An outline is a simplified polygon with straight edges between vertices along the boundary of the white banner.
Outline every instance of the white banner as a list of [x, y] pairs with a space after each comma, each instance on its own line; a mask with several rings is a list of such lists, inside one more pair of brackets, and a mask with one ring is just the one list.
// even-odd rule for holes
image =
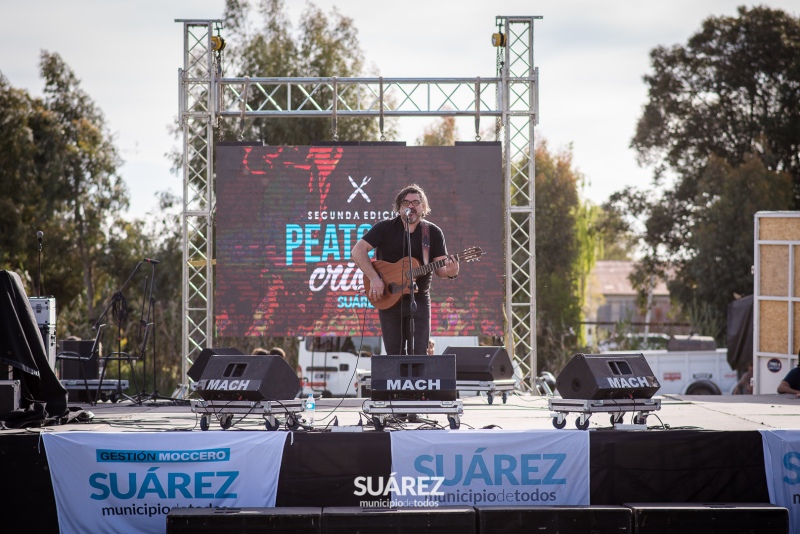
[[796, 503], [796, 499], [800, 493], [800, 430], [761, 430], [764, 453], [765, 468], [770, 501], [771, 503], [789, 509], [791, 532], [800, 532], [800, 508]]
[[275, 505], [283, 448], [287, 433], [279, 432], [140, 432], [130, 433], [64, 432], [43, 434], [56, 501], [60, 533], [104, 532], [109, 533], [166, 533], [166, 515], [172, 507], [266, 507]]
[[[443, 506], [590, 505], [589, 470], [589, 433], [585, 431], [549, 430], [506, 431], [488, 430], [457, 430], [453, 431], [418, 431], [396, 432], [391, 433], [392, 479], [383, 484], [383, 488], [391, 488], [392, 506]], [[373, 482], [370, 493], [374, 498], [379, 485]]]

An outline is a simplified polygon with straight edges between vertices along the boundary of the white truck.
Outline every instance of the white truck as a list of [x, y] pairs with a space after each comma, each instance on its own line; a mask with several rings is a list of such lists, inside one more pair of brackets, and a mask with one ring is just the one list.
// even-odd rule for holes
[[[385, 354], [381, 337], [331, 336], [312, 337], [299, 338], [298, 363], [298, 370], [304, 397], [311, 393], [324, 397], [356, 397], [358, 392], [357, 388], [359, 371], [364, 372], [371, 370], [371, 356]], [[469, 347], [478, 346], [478, 336], [452, 337], [430, 336], [436, 343], [435, 354], [440, 354], [449, 346]]]
[[731, 394], [738, 380], [736, 371], [731, 369], [727, 360], [727, 348], [711, 350], [670, 351], [664, 350], [609, 351], [602, 354], [623, 354], [640, 353], [644, 355], [661, 387], [655, 395], [673, 394], [686, 395], [710, 395]]

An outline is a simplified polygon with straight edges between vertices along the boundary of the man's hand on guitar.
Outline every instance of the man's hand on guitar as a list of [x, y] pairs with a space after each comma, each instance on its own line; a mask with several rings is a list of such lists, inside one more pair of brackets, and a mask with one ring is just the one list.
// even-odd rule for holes
[[446, 270], [446, 274], [450, 279], [457, 277], [459, 272], [459, 265], [457, 260], [451, 255], [448, 255], [445, 260], [444, 266]]
[[381, 278], [376, 276], [374, 279], [370, 279], [370, 286], [369, 290], [370, 292], [368, 296], [371, 300], [379, 300], [383, 298], [385, 288], [383, 282]]

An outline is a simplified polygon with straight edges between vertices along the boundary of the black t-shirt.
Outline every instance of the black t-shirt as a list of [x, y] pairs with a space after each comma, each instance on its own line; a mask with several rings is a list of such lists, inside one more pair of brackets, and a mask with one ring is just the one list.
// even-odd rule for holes
[[[383, 220], [375, 224], [362, 238], [375, 249], [376, 259], [393, 263], [397, 262], [407, 256], [404, 224], [400, 216], [392, 219]], [[445, 239], [441, 229], [433, 223], [422, 221], [411, 234], [411, 256], [423, 263], [422, 244], [422, 224], [427, 224], [430, 229], [430, 241], [429, 262], [435, 258], [447, 255]], [[433, 274], [432, 272], [416, 279], [419, 292], [427, 292], [429, 288]]]
[[800, 367], [795, 367], [790, 370], [783, 380], [787, 382], [792, 389], [800, 391]]

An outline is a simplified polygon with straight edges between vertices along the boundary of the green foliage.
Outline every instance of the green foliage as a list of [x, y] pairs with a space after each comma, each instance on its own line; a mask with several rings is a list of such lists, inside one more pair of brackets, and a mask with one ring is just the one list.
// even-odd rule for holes
[[435, 122], [425, 127], [422, 137], [417, 139], [417, 145], [426, 146], [453, 146], [459, 135], [457, 126], [455, 121], [455, 117], [448, 116], [442, 118]]
[[[642, 162], [655, 165], [655, 185], [662, 185], [660, 191], [640, 191], [630, 188], [614, 194], [604, 208], [637, 235], [644, 255], [631, 278], [643, 301], [647, 285], [656, 279], [666, 280], [672, 296], [695, 326], [705, 329], [697, 334], [711, 335], [722, 341], [725, 326], [718, 326], [735, 294], [748, 294], [754, 290], [750, 268], [753, 263], [753, 215], [760, 210], [782, 210], [800, 207], [800, 161], [797, 144], [800, 134], [800, 20], [784, 12], [763, 7], [741, 8], [737, 17], [710, 17], [685, 46], [659, 47], [651, 52], [653, 72], [644, 78], [649, 87], [649, 98], [632, 142]], [[670, 185], [663, 184], [667, 171], [676, 178]], [[710, 307], [701, 314], [697, 303]]]
[[691, 326], [691, 331], [700, 335], [709, 336], [719, 339], [723, 337], [726, 329], [726, 314], [722, 312], [712, 303], [704, 301], [700, 301], [696, 299], [689, 305], [685, 307], [685, 312]]
[[[696, 201], [697, 211], [691, 224], [687, 238], [691, 246], [691, 252], [676, 260], [675, 278], [669, 284], [671, 294], [685, 305], [695, 308], [694, 302], [706, 303], [716, 310], [716, 316], [725, 317], [728, 304], [734, 300], [734, 294], [750, 294], [753, 290], [751, 267], [754, 263], [754, 214], [760, 210], [783, 210], [788, 208], [792, 185], [791, 176], [768, 171], [759, 159], [751, 158], [742, 165], [735, 168], [713, 157], [700, 181], [701, 198]], [[696, 331], [700, 334], [715, 336], [720, 342], [725, 331], [724, 326], [716, 331]]]
[[[758, 158], [751, 157], [742, 166], [734, 167], [718, 158], [710, 158], [693, 197], [687, 201], [679, 191], [667, 191], [660, 197], [630, 190], [613, 195], [607, 208], [627, 215], [630, 221], [645, 220], [646, 224], [639, 235], [645, 252], [637, 264], [632, 275], [632, 283], [639, 291], [641, 304], [644, 300], [648, 284], [653, 280], [666, 280], [672, 297], [684, 311], [684, 315], [696, 329], [701, 325], [712, 326], [714, 321], [693, 321], [698, 302], [712, 307], [716, 311], [706, 316], [725, 317], [728, 304], [734, 300], [734, 295], [750, 294], [753, 290], [751, 267], [754, 263], [753, 248], [753, 219], [756, 212], [762, 210], [786, 210], [790, 201], [792, 182], [789, 174], [769, 172]], [[697, 334], [714, 336], [721, 343], [725, 332], [724, 323], [722, 329], [695, 330]]]
[[[163, 195], [160, 210], [145, 221], [127, 220], [122, 214], [128, 203], [126, 190], [117, 170], [121, 162], [101, 113], [71, 70], [57, 54], [42, 53], [41, 70], [45, 83], [44, 98], [38, 99], [10, 86], [0, 74], [0, 265], [24, 276], [28, 295], [36, 295], [38, 253], [36, 230], [44, 231], [42, 262], [42, 294], [56, 297], [58, 340], [71, 335], [92, 340], [97, 332], [91, 327], [99, 320], [106, 325], [101, 338], [105, 354], [119, 350], [141, 357], [144, 331], [139, 326], [148, 305], [145, 283], [153, 283], [151, 265], [144, 264], [133, 274], [143, 257], [160, 258], [153, 293], [155, 300], [155, 325], [144, 353], [147, 367], [146, 385], [142, 384], [143, 361], [136, 364], [140, 388], [152, 391], [152, 356], [157, 354], [160, 392], [171, 393], [181, 369], [181, 233], [177, 199]], [[117, 344], [117, 321], [110, 306], [112, 294], [121, 290], [129, 311]], [[127, 363], [120, 366], [122, 377], [133, 381]], [[118, 365], [109, 365], [107, 378], [118, 377]]]
[[769, 171], [788, 172], [793, 179], [792, 209], [800, 209], [800, 158], [797, 153], [800, 136], [800, 20], [782, 11], [764, 7], [740, 8], [736, 17], [711, 17], [704, 21], [701, 30], [690, 38], [686, 46], [658, 47], [651, 52], [653, 72], [644, 78], [649, 88], [649, 100], [639, 121], [632, 145], [638, 152], [642, 161], [656, 164], [660, 170], [668, 168], [678, 173], [686, 193], [691, 194], [704, 171], [710, 156], [716, 156], [735, 166], [742, 165], [750, 154], [758, 157]]
[[26, 92], [11, 87], [5, 77], [0, 74], [0, 264], [18, 271], [30, 283], [36, 267], [36, 246], [35, 229], [30, 231], [31, 224], [41, 224], [39, 217], [43, 216], [41, 202], [45, 192], [40, 181], [37, 160], [38, 151], [35, 137], [40, 130], [51, 128], [44, 117], [43, 102], [31, 98]]
[[80, 86], [78, 79], [58, 54], [43, 52], [41, 58], [41, 74], [45, 81], [44, 99], [34, 99], [22, 91], [12, 88], [3, 80], [0, 84], [3, 114], [11, 120], [3, 120], [0, 126], [4, 147], [0, 168], [3, 176], [3, 214], [0, 218], [0, 234], [4, 235], [3, 261], [7, 269], [28, 272], [29, 293], [35, 294], [35, 278], [32, 274], [38, 259], [35, 232], [42, 229], [47, 246], [42, 267], [43, 293], [55, 295], [62, 304], [80, 302], [84, 314], [93, 317], [102, 286], [106, 281], [98, 264], [108, 258], [107, 236], [118, 212], [127, 207], [127, 195], [117, 171], [120, 161], [101, 113]]
[[609, 210], [602, 207], [593, 207], [591, 218], [591, 230], [596, 249], [596, 261], [630, 261], [636, 248], [637, 237], [631, 230], [621, 214], [614, 210]]
[[568, 150], [556, 154], [550, 153], [546, 140], [540, 139], [535, 150], [535, 198], [537, 333], [537, 351], [540, 369], [556, 369], [564, 358], [571, 354], [578, 345], [581, 317], [582, 298], [581, 293], [583, 277], [592, 261], [593, 252], [584, 248], [590, 240], [586, 234], [582, 240], [577, 238], [576, 228], [581, 218], [581, 207], [578, 194], [579, 175], [572, 166], [572, 154]]
[[[276, 77], [364, 77], [364, 56], [359, 44], [357, 31], [351, 19], [340, 14], [335, 7], [329, 15], [310, 2], [302, 14], [298, 29], [294, 28], [286, 13], [283, 0], [260, 0], [257, 10], [262, 24], [254, 30], [246, 25], [245, 21], [256, 19], [250, 14], [253, 10], [247, 1], [229, 1], [226, 6], [225, 20], [229, 35], [228, 70], [234, 70], [241, 76]], [[260, 140], [273, 145], [302, 145], [333, 138], [331, 118], [275, 118], [268, 120], [248, 123], [242, 133], [244, 138]], [[368, 118], [338, 118], [336, 132], [339, 140], [377, 140], [380, 136], [378, 121]], [[307, 97], [296, 90], [292, 95], [290, 103], [285, 90], [271, 96], [282, 109], [296, 109]], [[332, 92], [322, 91], [315, 94], [315, 99], [325, 108], [332, 108]], [[252, 95], [251, 104], [255, 110], [263, 95]], [[383, 133], [390, 138], [395, 136], [391, 121]], [[226, 138], [233, 139], [239, 131], [226, 131]], [[308, 91], [313, 90], [309, 83]]]
[[659, 184], [667, 170], [677, 178], [659, 194], [627, 189], [612, 196], [606, 208], [627, 221], [638, 234], [644, 255], [631, 278], [642, 296], [651, 280], [667, 280], [670, 293], [694, 325], [705, 329], [697, 333], [723, 339], [725, 310], [734, 297], [754, 291], [750, 268], [753, 263], [753, 215], [759, 210], [782, 210], [800, 207], [800, 162], [797, 141], [800, 136], [800, 20], [782, 11], [761, 7], [749, 9], [741, 7], [737, 17], [710, 17], [685, 46], [659, 47], [651, 52], [653, 72], [644, 78], [649, 87], [649, 98], [632, 143], [642, 162], [655, 164], [655, 184]]

